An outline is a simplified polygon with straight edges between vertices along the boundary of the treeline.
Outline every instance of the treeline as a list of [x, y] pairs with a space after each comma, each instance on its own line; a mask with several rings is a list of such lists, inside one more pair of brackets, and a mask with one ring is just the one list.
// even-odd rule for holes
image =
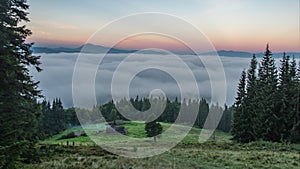
[[279, 69], [277, 70], [274, 59], [268, 45], [259, 66], [255, 54], [251, 60], [250, 67], [247, 71], [243, 70], [238, 87], [237, 96], [234, 108], [235, 109], [232, 132], [234, 140], [241, 142], [248, 142], [261, 140], [279, 142], [285, 142], [300, 143], [300, 116], [299, 111], [300, 71], [300, 62], [298, 69], [294, 56], [292, 59], [284, 54], [281, 60]]
[[[70, 127], [80, 125], [80, 122], [88, 124], [99, 123], [106, 121], [108, 122], [112, 122], [116, 120], [128, 120], [117, 110], [116, 105], [124, 108], [125, 113], [130, 111], [130, 109], [126, 110], [127, 106], [126, 105], [132, 104], [135, 109], [141, 111], [145, 111], [150, 108], [151, 104], [155, 102], [159, 104], [165, 102], [166, 102], [164, 111], [162, 113], [158, 118], [157, 121], [161, 122], [174, 123], [178, 116], [181, 107], [184, 110], [188, 110], [192, 107], [198, 106], [198, 113], [196, 119], [192, 119], [188, 111], [184, 111], [183, 117], [180, 122], [183, 123], [190, 124], [195, 120], [194, 126], [196, 127], [203, 128], [205, 121], [207, 118], [210, 109], [209, 105], [205, 99], [201, 99], [200, 101], [192, 100], [180, 102], [176, 99], [172, 101], [168, 99], [164, 100], [160, 99], [155, 99], [151, 100], [148, 98], [141, 98], [141, 100], [138, 96], [134, 99], [129, 100], [123, 99], [116, 103], [112, 101], [109, 102], [100, 106], [96, 106], [91, 110], [75, 108], [63, 109], [62, 101], [58, 98], [54, 99], [51, 104], [49, 101], [43, 101], [41, 104], [41, 110], [42, 114], [39, 119], [38, 128], [38, 134], [41, 139], [43, 139], [53, 135], [61, 132]], [[225, 104], [225, 109], [224, 109], [218, 105], [212, 105], [211, 108], [219, 109], [224, 112], [221, 120], [217, 129], [221, 130], [225, 132], [229, 132], [231, 127], [232, 112], [233, 108], [228, 108]], [[76, 113], [76, 112], [79, 114], [79, 120]]]
[[64, 109], [63, 106], [62, 102], [60, 98], [56, 98], [51, 103], [48, 101], [44, 100], [41, 104], [41, 115], [38, 120], [38, 135], [40, 139], [44, 139], [55, 134], [57, 134], [66, 129], [70, 127], [80, 125], [80, 124], [77, 117], [76, 112], [74, 108]]
[[[112, 101], [99, 107], [102, 114], [106, 121], [121, 120], [128, 120], [122, 116], [116, 108], [116, 104], [117, 106], [122, 108], [125, 113], [130, 111], [127, 105], [132, 104], [136, 110], [145, 111], [149, 109], [151, 105], [150, 102], [159, 104], [165, 102], [166, 102], [165, 108], [161, 114], [157, 119], [157, 121], [161, 122], [174, 123], [178, 116], [180, 109], [182, 109], [183, 113], [183, 118], [180, 119], [179, 123], [191, 124], [196, 127], [203, 128], [208, 115], [211, 108], [220, 109], [223, 115], [217, 129], [225, 132], [229, 132], [231, 128], [232, 120], [233, 109], [225, 105], [224, 111], [223, 108], [217, 104], [210, 107], [206, 99], [202, 98], [201, 100], [184, 100], [180, 103], [177, 98], [173, 101], [169, 99], [164, 100], [159, 98], [152, 100], [148, 98], [139, 98], [138, 95], [135, 99], [131, 98], [130, 100], [123, 99], [116, 103]], [[194, 109], [196, 108], [198, 113], [196, 119], [192, 119], [192, 117], [187, 110]], [[193, 123], [191, 122], [196, 121]]]

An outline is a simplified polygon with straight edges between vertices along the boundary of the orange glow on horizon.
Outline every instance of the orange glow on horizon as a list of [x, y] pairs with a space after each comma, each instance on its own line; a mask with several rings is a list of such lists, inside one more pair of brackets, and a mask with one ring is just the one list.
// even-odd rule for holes
[[[217, 50], [224, 50], [243, 51], [256, 53], [259, 52], [263, 52], [267, 43], [269, 43], [272, 52], [300, 52], [299, 40], [296, 40], [288, 36], [285, 38], [281, 38], [269, 37], [269, 39], [263, 39], [266, 37], [257, 36], [255, 39], [249, 35], [238, 35], [238, 34], [234, 37], [229, 34], [217, 34], [208, 34], [208, 37], [216, 49]], [[163, 50], [180, 52], [184, 51], [189, 53], [191, 51], [184, 43], [178, 40], [173, 38], [155, 34], [147, 34], [145, 35], [140, 35], [129, 37], [125, 39], [118, 43], [115, 47], [119, 48], [128, 49], [138, 49], [136, 50], [151, 48], [163, 49]], [[49, 36], [42, 36], [37, 33], [36, 35], [33, 30], [33, 35], [27, 38], [26, 42], [34, 42], [35, 44], [49, 46], [60, 46], [62, 47], [67, 46], [78, 47], [86, 43], [91, 43], [86, 40], [90, 37], [85, 35], [77, 36], [63, 35]], [[96, 45], [111, 46], [109, 39], [104, 39], [107, 41], [95, 42], [90, 42]], [[200, 50], [196, 52], [207, 52], [204, 48], [204, 50], [198, 49], [201, 47], [194, 43], [193, 42], [193, 47]]]
[[[300, 52], [299, 42], [291, 42], [287, 40], [283, 40], [279, 42], [274, 40], [270, 41], [264, 40], [256, 40], [250, 41], [250, 40], [246, 42], [242, 41], [237, 38], [236, 40], [230, 39], [224, 40], [211, 39], [212, 43], [217, 50], [226, 50], [241, 51], [257, 53], [258, 52], [263, 52], [267, 43], [271, 44], [270, 45], [271, 52]], [[134, 36], [123, 40], [114, 47], [125, 49], [134, 49], [138, 50], [150, 48], [162, 49], [163, 50], [181, 52], [186, 51], [184, 52], [192, 51], [181, 42], [177, 40], [172, 38], [155, 35], [144, 35], [140, 36]], [[40, 38], [34, 37], [30, 37], [25, 41], [29, 42], [33, 42], [38, 45], [53, 46], [59, 46], [63, 47], [67, 46], [78, 47], [86, 43], [86, 39], [83, 38], [63, 40], [52, 38], [54, 39]], [[92, 43], [96, 45], [110, 46], [110, 43], [106, 43]], [[202, 52], [207, 52], [205, 51], [199, 51]]]
[[153, 48], [160, 49], [170, 51], [190, 51], [192, 50], [188, 47], [182, 42], [173, 38], [167, 37], [162, 35], [148, 34], [146, 35], [139, 35], [130, 37], [123, 40], [116, 45], [117, 48], [136, 49], [140, 49], [138, 50], [145, 49]]

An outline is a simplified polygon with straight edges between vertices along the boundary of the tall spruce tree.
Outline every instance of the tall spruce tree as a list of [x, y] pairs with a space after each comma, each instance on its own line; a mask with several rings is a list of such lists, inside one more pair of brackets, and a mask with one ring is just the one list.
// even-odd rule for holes
[[34, 66], [38, 71], [42, 70], [38, 67], [41, 62], [38, 61], [39, 57], [33, 56], [31, 54], [30, 48], [32, 44], [25, 43], [25, 38], [31, 34], [30, 30], [26, 29], [21, 23], [29, 21], [27, 17], [27, 10], [29, 6], [26, 4], [26, 0], [1, 0], [0, 4], [0, 76], [1, 80], [0, 87], [0, 168], [11, 168], [14, 166], [14, 162], [22, 155], [26, 154], [32, 148], [34, 140], [33, 137], [36, 129], [39, 106], [37, 103], [37, 99], [40, 93], [37, 89], [38, 83], [33, 81], [29, 74], [28, 66]]
[[282, 60], [279, 62], [281, 62], [279, 74], [279, 82], [278, 93], [277, 97], [279, 98], [277, 101], [276, 105], [276, 109], [273, 111], [279, 111], [278, 116], [279, 120], [280, 118], [281, 123], [278, 124], [278, 129], [281, 133], [281, 140], [283, 141], [287, 141], [294, 124], [295, 114], [296, 116], [297, 98], [298, 97], [297, 88], [298, 82], [296, 76], [296, 63], [294, 57], [291, 63], [290, 58], [284, 54]]
[[231, 128], [231, 122], [232, 116], [231, 112], [232, 113], [230, 108], [228, 108], [228, 107], [225, 103], [224, 108], [224, 109], [222, 117], [217, 129], [221, 130], [225, 132], [229, 132]]
[[252, 137], [249, 138], [249, 131], [246, 114], [245, 113], [245, 108], [244, 104], [246, 95], [246, 74], [245, 70], [243, 70], [241, 76], [238, 87], [237, 95], [236, 100], [234, 106], [235, 111], [233, 117], [233, 122], [232, 131], [233, 139], [239, 142], [248, 142], [252, 141]]
[[296, 77], [291, 80], [295, 83], [294, 90], [294, 96], [293, 103], [295, 103], [294, 106], [294, 116], [293, 121], [294, 119], [293, 125], [289, 139], [290, 142], [295, 143], [300, 143], [300, 62], [299, 62], [297, 71], [298, 72], [294, 72], [295, 69], [293, 68], [296, 67], [296, 62], [294, 58], [291, 64], [291, 72], [292, 76], [294, 73], [296, 73]]
[[199, 126], [201, 128], [203, 128], [205, 122], [209, 112], [209, 106], [206, 100], [207, 99], [202, 98], [200, 101], [199, 110], [196, 123], [198, 127]]
[[249, 129], [247, 131], [248, 136], [249, 134], [248, 139], [250, 141], [252, 141], [257, 139], [256, 129], [260, 127], [257, 123], [259, 119], [257, 117], [256, 104], [258, 101], [256, 96], [257, 90], [257, 77], [256, 73], [257, 65], [257, 60], [255, 55], [254, 54], [251, 60], [250, 65], [250, 66], [247, 72], [247, 78], [246, 95], [244, 105], [245, 111], [244, 109], [245, 115], [246, 120], [247, 118], [247, 123], [248, 125], [244, 127]]
[[59, 99], [61, 98], [57, 98], [53, 100], [52, 107], [51, 116], [54, 123], [52, 127], [54, 129], [54, 133], [57, 134], [62, 131], [65, 130], [65, 116], [64, 111], [61, 100]]
[[279, 141], [281, 136], [280, 132], [277, 126], [280, 121], [277, 111], [274, 111], [277, 97], [276, 98], [277, 92], [277, 87], [278, 83], [277, 74], [277, 69], [275, 65], [275, 61], [272, 57], [272, 53], [269, 49], [269, 45], [267, 44], [266, 50], [263, 57], [259, 68], [258, 77], [258, 85], [259, 87], [257, 91], [258, 102], [257, 107], [258, 114], [257, 115], [259, 119], [261, 126], [255, 131], [257, 138], [269, 141]]

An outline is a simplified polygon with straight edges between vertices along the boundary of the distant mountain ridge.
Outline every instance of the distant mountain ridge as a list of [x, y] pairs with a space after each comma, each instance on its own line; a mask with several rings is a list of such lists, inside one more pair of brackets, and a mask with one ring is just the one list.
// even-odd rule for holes
[[32, 51], [35, 53], [77, 53], [81, 52], [86, 53], [103, 53], [108, 51], [108, 53], [132, 53], [137, 51], [135, 50], [126, 50], [114, 48], [111, 48], [98, 45], [88, 44], [86, 44], [76, 48], [71, 48], [61, 47], [57, 48], [41, 47], [32, 47]]
[[[36, 47], [34, 46], [30, 49], [32, 49], [33, 53], [81, 53], [79, 52], [86, 53], [95, 53], [93, 54], [100, 53], [133, 53], [137, 52], [145, 54], [166, 54], [163, 52], [151, 50], [143, 50], [141, 51], [132, 49], [127, 49], [111, 48], [103, 46], [91, 44], [86, 44], [76, 48], [60, 47], [56, 48], [44, 47]], [[253, 53], [241, 51], [223, 50], [219, 50], [220, 51], [217, 51], [218, 55], [220, 56], [235, 57], [252, 57]], [[300, 55], [300, 52], [286, 52], [286, 55], [293, 56], [294, 56], [299, 59]], [[173, 52], [174, 54], [185, 55], [192, 55], [192, 53], [188, 52]], [[273, 53], [273, 57], [275, 58], [282, 57], [284, 53]], [[214, 55], [216, 52], [207, 52], [205, 53], [197, 53], [200, 55]], [[262, 57], [264, 53], [256, 53], [254, 54], [258, 57]]]
[[[254, 54], [257, 56], [255, 57], [261, 57], [265, 54], [261, 52], [259, 53], [254, 53], [253, 53], [241, 51], [236, 51], [228, 50], [230, 51], [224, 50], [219, 50], [217, 52], [219, 56], [236, 57], [252, 57], [253, 55]], [[287, 55], [291, 57], [295, 56], [295, 58], [299, 58], [300, 56], [300, 52], [285, 52], [286, 54]], [[283, 52], [281, 53], [272, 53], [272, 57], [275, 58], [281, 58], [283, 56]], [[209, 52], [205, 53], [201, 53], [198, 55], [212, 55], [216, 53], [214, 52]]]
[[56, 48], [42, 47], [34, 47], [34, 46], [31, 48], [34, 54], [35, 53], [81, 53], [79, 52], [86, 53], [90, 53], [94, 54], [101, 53], [133, 53], [138, 52], [146, 54], [165, 54], [163, 53], [158, 51], [146, 50], [142, 50], [144, 51], [126, 49], [112, 48], [98, 45], [90, 44], [86, 44], [76, 48], [72, 48], [60, 47]]

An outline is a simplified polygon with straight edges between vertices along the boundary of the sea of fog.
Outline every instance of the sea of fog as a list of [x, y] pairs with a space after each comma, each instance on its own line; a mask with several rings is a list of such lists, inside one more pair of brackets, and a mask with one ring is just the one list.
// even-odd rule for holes
[[[236, 90], [241, 73], [243, 69], [247, 69], [251, 58], [239, 57], [226, 57], [220, 56], [225, 74], [225, 81], [217, 81], [222, 79], [222, 73], [220, 68], [215, 59], [211, 59], [213, 56], [200, 56], [201, 59], [197, 56], [191, 55], [186, 55], [178, 56], [182, 63], [175, 59], [173, 55], [163, 54], [137, 54], [129, 59], [125, 59], [129, 54], [108, 54], [104, 56], [100, 56], [96, 54], [84, 54], [80, 56], [80, 69], [76, 72], [83, 72], [83, 77], [79, 85], [83, 88], [88, 88], [92, 87], [91, 83], [96, 84], [94, 89], [98, 104], [104, 103], [111, 100], [112, 78], [114, 76], [122, 79], [119, 83], [114, 85], [118, 87], [118, 97], [122, 98], [126, 97], [126, 91], [128, 87], [130, 97], [148, 97], [151, 91], [158, 89], [162, 90], [168, 98], [174, 99], [176, 97], [180, 98], [182, 85], [191, 89], [190, 94], [194, 92], [193, 87], [195, 82], [188, 80], [186, 73], [192, 72], [198, 87], [200, 96], [210, 101], [211, 97], [211, 84], [220, 85], [219, 89], [226, 90], [226, 104], [233, 105], [236, 95]], [[39, 88], [47, 100], [51, 100], [57, 97], [61, 98], [65, 107], [73, 107], [72, 91], [72, 87], [74, 67], [78, 62], [79, 53], [56, 53], [54, 54], [35, 54], [41, 56], [42, 68], [42, 72], [37, 72], [31, 69], [31, 74], [35, 80], [40, 81]], [[97, 72], [92, 82], [86, 81], [84, 77], [86, 72], [94, 72], [88, 69], [96, 69]], [[154, 65], [158, 65], [158, 67], [165, 67], [168, 71], [157, 69]], [[209, 72], [214, 72], [214, 77], [209, 76]], [[123, 82], [128, 81], [129, 87]], [[205, 59], [205, 65], [201, 60]], [[280, 59], [276, 59], [278, 65]], [[215, 91], [218, 94], [223, 92]], [[139, 72], [134, 75], [133, 72]], [[259, 62], [262, 59], [258, 58]], [[188, 65], [186, 67], [181, 65]]]

